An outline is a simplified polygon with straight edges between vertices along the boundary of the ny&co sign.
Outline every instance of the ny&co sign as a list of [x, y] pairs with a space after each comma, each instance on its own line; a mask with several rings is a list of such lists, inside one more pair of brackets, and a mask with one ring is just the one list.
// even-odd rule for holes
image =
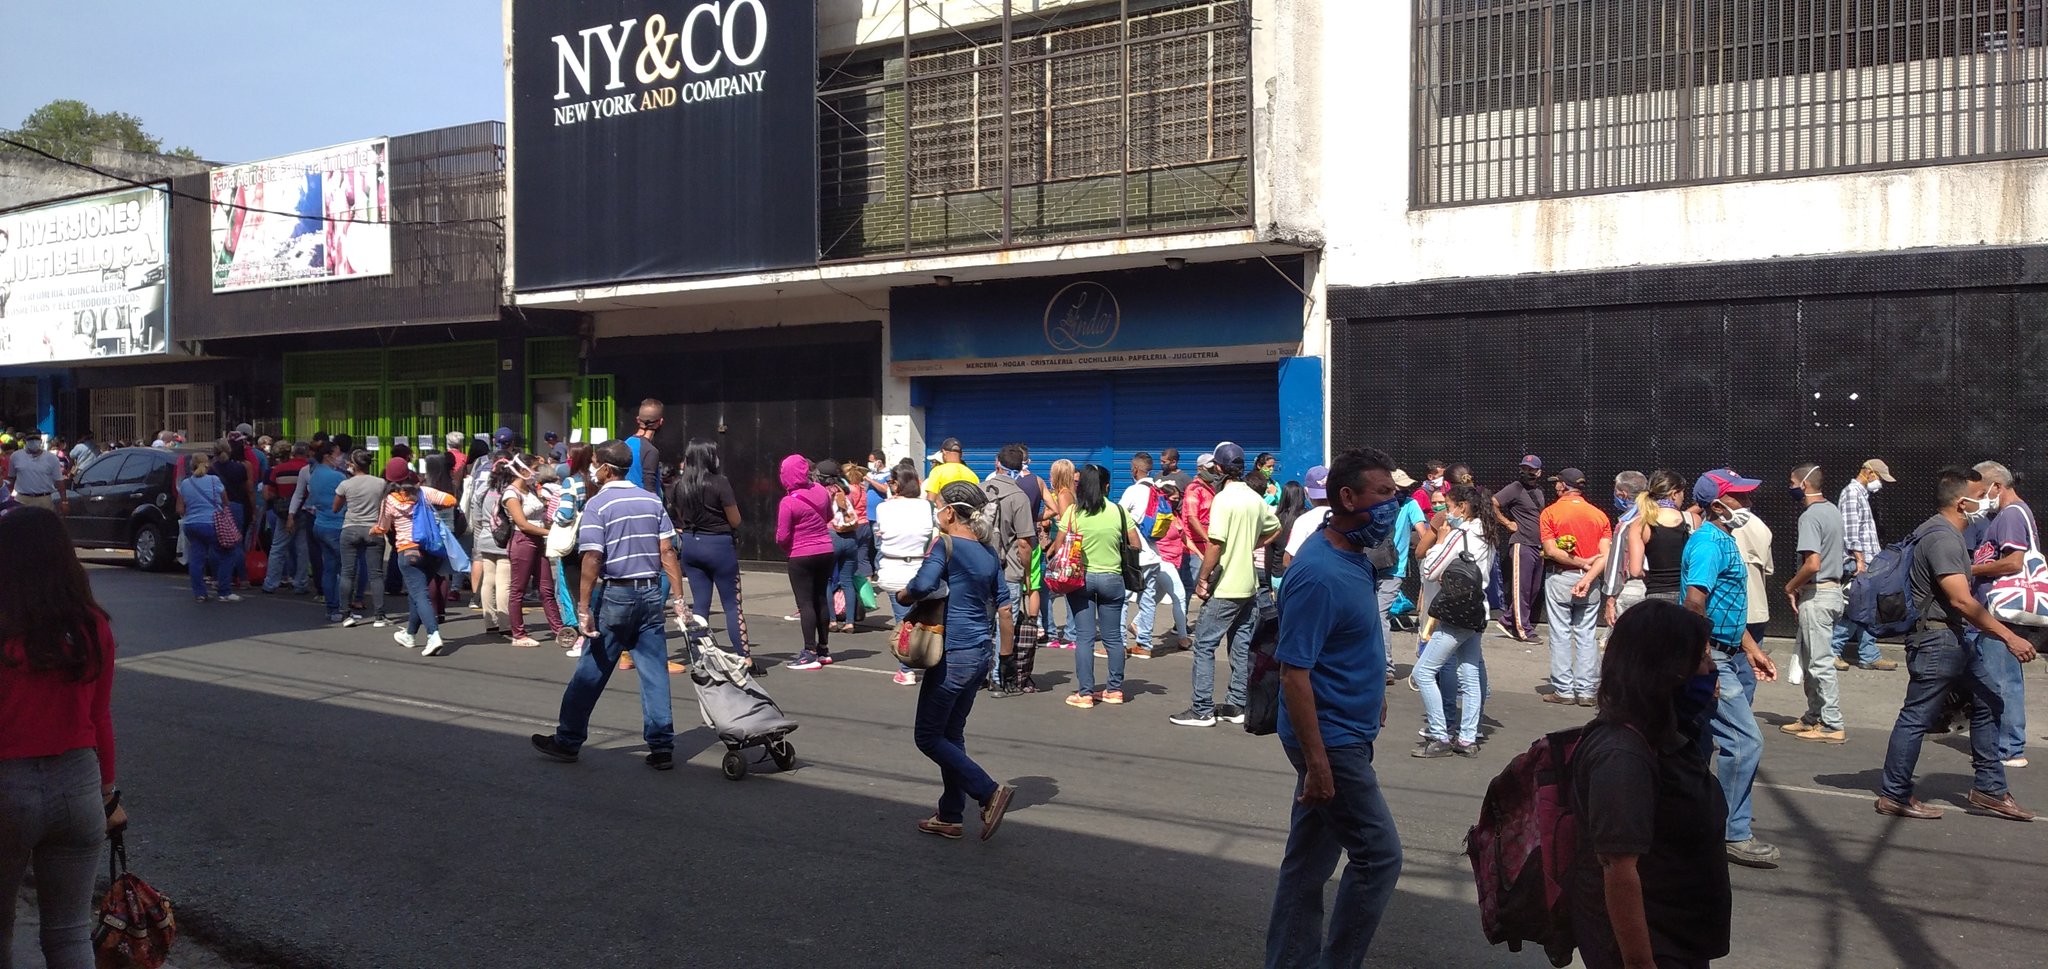
[[673, 22], [664, 13], [650, 13], [643, 18], [629, 17], [551, 36], [556, 61], [553, 123], [558, 127], [689, 104], [758, 94], [766, 88], [768, 70], [751, 68], [761, 60], [771, 40], [769, 18], [762, 0], [707, 0], [691, 7]]

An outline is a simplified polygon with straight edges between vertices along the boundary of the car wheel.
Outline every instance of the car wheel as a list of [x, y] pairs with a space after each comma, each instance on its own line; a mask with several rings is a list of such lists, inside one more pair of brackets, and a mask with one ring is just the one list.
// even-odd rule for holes
[[176, 551], [176, 540], [168, 531], [162, 528], [145, 524], [139, 527], [133, 539], [134, 559], [137, 568], [146, 571], [168, 571], [175, 567]]

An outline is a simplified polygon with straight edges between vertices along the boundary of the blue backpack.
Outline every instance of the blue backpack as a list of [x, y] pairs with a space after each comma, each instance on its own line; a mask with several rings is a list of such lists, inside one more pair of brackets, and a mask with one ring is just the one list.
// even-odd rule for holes
[[1920, 534], [1916, 532], [1906, 538], [1887, 547], [1870, 563], [1865, 572], [1851, 584], [1847, 593], [1844, 618], [1861, 626], [1878, 638], [1899, 637], [1916, 630], [1921, 622], [1921, 613], [1912, 593], [1910, 580]]

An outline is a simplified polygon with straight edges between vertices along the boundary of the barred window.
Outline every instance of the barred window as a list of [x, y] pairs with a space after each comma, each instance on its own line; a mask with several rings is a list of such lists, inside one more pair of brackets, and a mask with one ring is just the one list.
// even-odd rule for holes
[[1761, 178], [2048, 153], [2048, 0], [1416, 0], [1415, 204], [1427, 206], [1587, 193], [1666, 184]]

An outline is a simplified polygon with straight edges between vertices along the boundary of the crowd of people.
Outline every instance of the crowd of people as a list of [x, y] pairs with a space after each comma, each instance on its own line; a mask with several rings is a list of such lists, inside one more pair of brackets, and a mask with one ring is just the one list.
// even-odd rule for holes
[[[919, 687], [914, 741], [940, 769], [944, 792], [920, 832], [959, 839], [970, 800], [992, 836], [1013, 792], [967, 756], [964, 730], [976, 696], [1034, 694], [1038, 650], [1073, 651], [1072, 709], [1122, 705], [1127, 661], [1192, 650], [1190, 703], [1169, 722], [1193, 728], [1246, 719], [1255, 642], [1280, 668], [1278, 734], [1297, 776], [1296, 803], [1270, 925], [1268, 966], [1358, 965], [1399, 875], [1401, 843], [1372, 768], [1400, 635], [1414, 635], [1409, 685], [1422, 700], [1414, 758], [1475, 757], [1491, 724], [1484, 632], [1534, 644], [1544, 624], [1551, 669], [1542, 702], [1594, 711], [1570, 784], [1586, 837], [1570, 893], [1586, 965], [1700, 965], [1727, 952], [1728, 864], [1775, 868], [1780, 851], [1754, 835], [1751, 796], [1763, 743], [1752, 706], [1757, 685], [1797, 668], [1806, 709], [1781, 730], [1798, 740], [1831, 746], [1847, 740], [1838, 676], [1851, 669], [1893, 671], [1849, 601], [1856, 582], [1897, 582], [1917, 619], [1905, 632], [1910, 683], [1887, 745], [1877, 813], [1917, 821], [1944, 813], [1912, 796], [1921, 742], [1965, 711], [1975, 774], [1969, 807], [2000, 818], [2032, 820], [2009, 792], [2004, 772], [2026, 766], [2023, 669], [2035, 645], [1986, 606], [1995, 584], [2027, 571], [2040, 539], [2014, 473], [1995, 461], [1938, 473], [1928, 520], [1888, 552], [1874, 526], [1871, 497], [1897, 480], [1880, 459], [1857, 466], [1831, 499], [1828, 469], [1810, 462], [1788, 470], [1798, 568], [1782, 589], [1798, 625], [1790, 658], [1762, 649], [1774, 536], [1752, 505], [1763, 480], [1718, 467], [1689, 480], [1668, 468], [1615, 474], [1609, 510], [1589, 499], [1590, 476], [1524, 455], [1516, 479], [1491, 492], [1463, 464], [1429, 460], [1419, 481], [1381, 452], [1354, 448], [1284, 481], [1274, 460], [1222, 441], [1183, 471], [1175, 449], [1134, 456], [1120, 496], [1105, 466], [1056, 461], [1039, 477], [1025, 444], [1002, 446], [986, 478], [962, 462], [962, 442], [947, 438], [924, 466], [915, 460], [783, 458], [775, 525], [803, 642], [789, 670], [830, 666], [834, 636], [875, 629], [866, 613], [886, 600], [896, 621], [928, 597], [944, 595], [945, 656], [925, 669], [898, 668], [895, 682]], [[195, 600], [236, 602], [250, 543], [270, 551], [261, 589], [315, 595], [340, 627], [391, 625], [386, 582], [408, 605], [396, 642], [436, 655], [447, 606], [469, 593], [490, 634], [533, 649], [544, 634], [575, 660], [556, 731], [532, 739], [546, 757], [576, 761], [593, 707], [614, 669], [640, 669], [649, 767], [674, 765], [665, 623], [720, 605], [732, 649], [750, 656], [735, 535], [745, 522], [714, 442], [696, 440], [670, 465], [655, 445], [663, 406], [646, 400], [628, 439], [527, 450], [510, 428], [420, 458], [395, 450], [382, 463], [342, 436], [271, 446], [245, 425], [180, 465], [176, 496]], [[11, 455], [0, 527], [35, 582], [0, 585], [0, 719], [76, 694], [50, 724], [1, 732], [0, 772], [59, 767], [66, 784], [101, 783], [111, 819], [120, 818], [103, 694], [114, 644], [68, 545], [37, 560], [61, 535], [62, 489], [44, 481], [52, 451], [31, 435]], [[85, 819], [65, 818], [35, 836], [58, 845], [84, 838]], [[1322, 887], [1344, 856], [1350, 860], [1325, 926]], [[546, 631], [527, 627], [529, 590], [539, 599]], [[1218, 702], [1216, 652], [1228, 648], [1230, 671]], [[0, 856], [0, 881], [26, 864]], [[47, 890], [73, 891], [60, 866]]]

